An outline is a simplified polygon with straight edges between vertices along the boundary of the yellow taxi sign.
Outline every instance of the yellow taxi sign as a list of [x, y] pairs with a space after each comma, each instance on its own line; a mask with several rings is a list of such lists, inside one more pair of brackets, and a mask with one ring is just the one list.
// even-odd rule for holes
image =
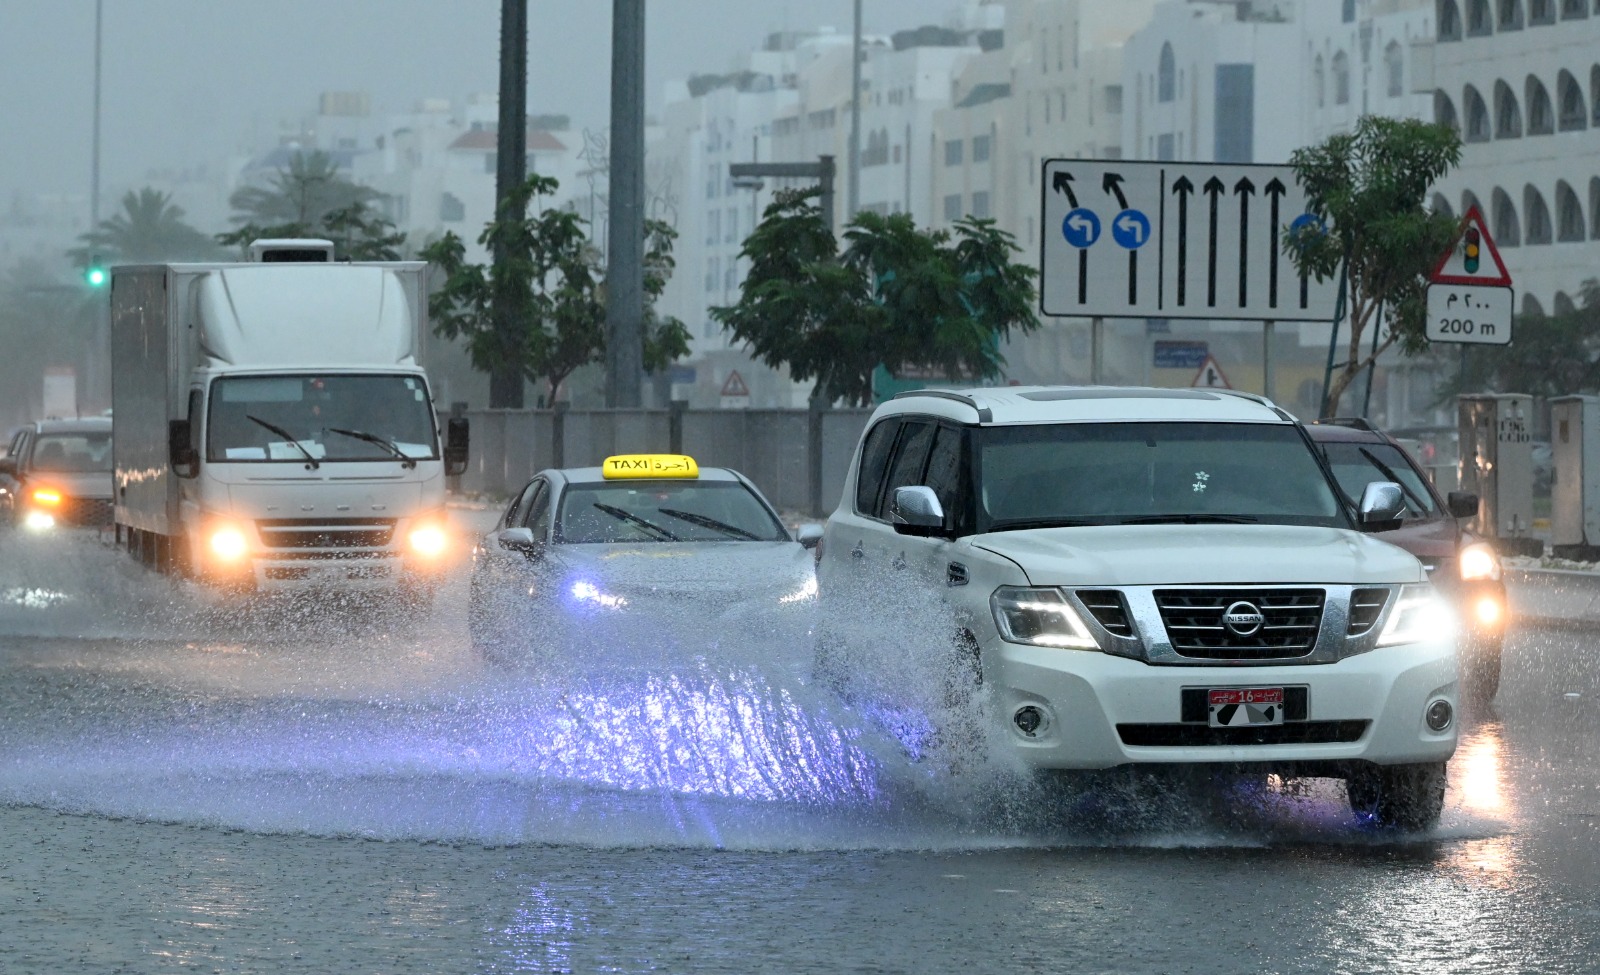
[[610, 456], [602, 463], [602, 474], [607, 479], [648, 479], [671, 478], [692, 479], [698, 477], [699, 472], [697, 462], [689, 456], [661, 454], [657, 455], [638, 454]]

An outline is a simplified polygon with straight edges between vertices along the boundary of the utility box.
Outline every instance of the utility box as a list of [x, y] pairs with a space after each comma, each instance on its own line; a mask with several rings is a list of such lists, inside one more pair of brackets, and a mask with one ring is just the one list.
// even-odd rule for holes
[[1532, 396], [1524, 394], [1473, 394], [1458, 397], [1460, 457], [1460, 490], [1475, 493], [1480, 499], [1479, 514], [1472, 524], [1473, 531], [1494, 541], [1496, 548], [1506, 554], [1542, 555], [1543, 543], [1532, 536], [1533, 506]]
[[1600, 558], [1600, 396], [1573, 395], [1550, 399], [1553, 476], [1552, 490], [1552, 555], [1589, 562]]

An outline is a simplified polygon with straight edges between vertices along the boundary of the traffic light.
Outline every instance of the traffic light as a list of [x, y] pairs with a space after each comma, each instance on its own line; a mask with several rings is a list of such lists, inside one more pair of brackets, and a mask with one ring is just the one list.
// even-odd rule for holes
[[1464, 237], [1464, 267], [1466, 272], [1470, 274], [1476, 273], [1479, 267], [1480, 243], [1481, 233], [1474, 227], [1469, 227], [1466, 231]]
[[95, 264], [86, 268], [84, 272], [84, 278], [86, 283], [92, 288], [99, 288], [104, 286], [108, 279], [108, 273], [104, 267]]

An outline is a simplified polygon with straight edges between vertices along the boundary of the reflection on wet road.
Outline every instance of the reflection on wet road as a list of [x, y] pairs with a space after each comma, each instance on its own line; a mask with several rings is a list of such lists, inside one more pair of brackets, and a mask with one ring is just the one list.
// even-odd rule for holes
[[1241, 780], [1204, 793], [1173, 783], [1140, 783], [1083, 796], [1038, 788], [1014, 769], [921, 755], [811, 682], [803, 647], [700, 647], [598, 674], [575, 665], [513, 675], [482, 667], [466, 642], [459, 580], [427, 611], [370, 602], [236, 606], [146, 576], [89, 542], [62, 551], [0, 551], [0, 924], [6, 972], [223, 970], [420, 972], [647, 971], [1498, 972], [1594, 972], [1600, 940], [1600, 686], [1588, 632], [1539, 630], [1514, 635], [1496, 707], [1468, 717], [1441, 829], [1428, 836], [1389, 835], [1354, 823], [1337, 784]]

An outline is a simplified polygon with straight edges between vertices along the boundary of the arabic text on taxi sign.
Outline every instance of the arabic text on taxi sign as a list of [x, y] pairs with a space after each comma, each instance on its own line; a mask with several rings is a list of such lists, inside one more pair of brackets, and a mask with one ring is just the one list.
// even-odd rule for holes
[[642, 455], [620, 455], [607, 458], [602, 465], [603, 476], [607, 479], [652, 478], [698, 478], [698, 466], [693, 458], [681, 455]]

